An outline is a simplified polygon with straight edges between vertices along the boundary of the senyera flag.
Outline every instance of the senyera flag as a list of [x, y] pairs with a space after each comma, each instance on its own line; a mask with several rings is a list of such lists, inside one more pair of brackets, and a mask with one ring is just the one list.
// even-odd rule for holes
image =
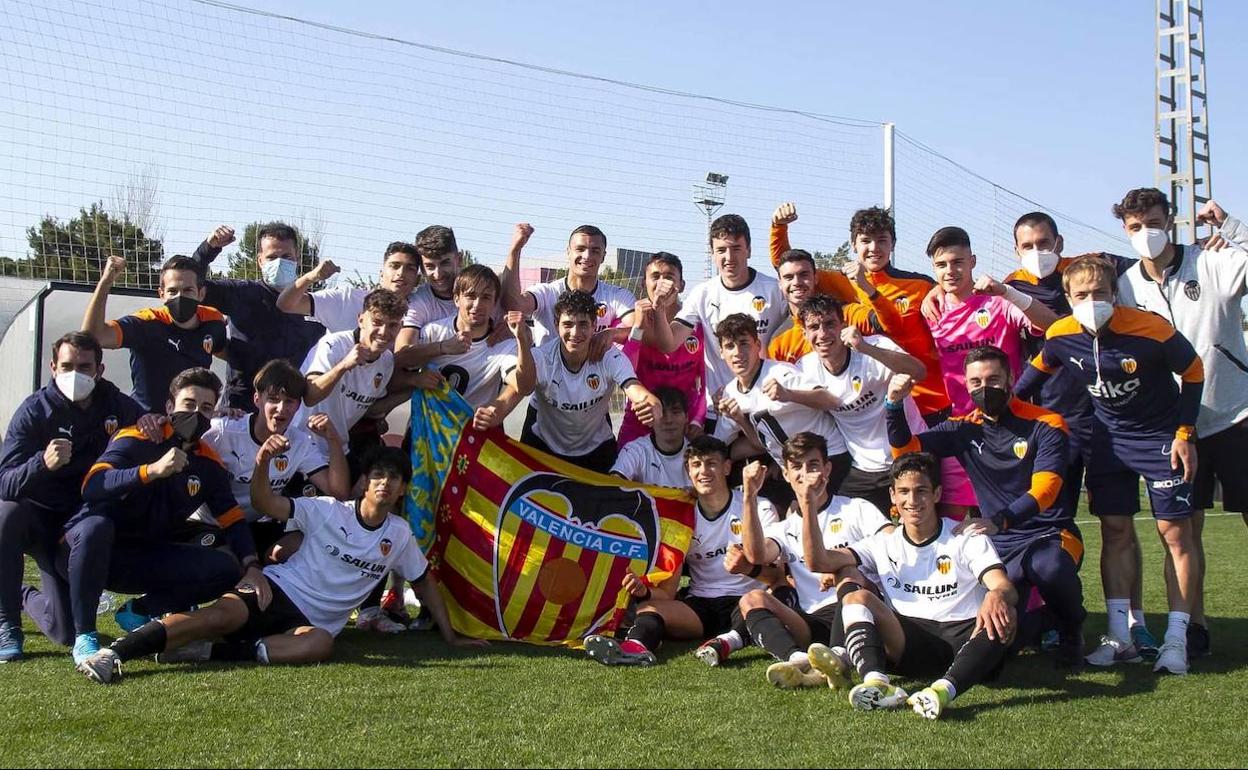
[[653, 585], [679, 571], [692, 536], [693, 502], [680, 490], [634, 484], [612, 476], [593, 473], [516, 442], [497, 429], [480, 431], [471, 426], [472, 410], [453, 389], [438, 391], [417, 390], [412, 399], [412, 456], [414, 476], [406, 501], [410, 522], [441, 585], [455, 631], [476, 638], [520, 640], [540, 644], [577, 644], [584, 635], [612, 630], [621, 618], [628, 597], [620, 588], [624, 575], [631, 570]]

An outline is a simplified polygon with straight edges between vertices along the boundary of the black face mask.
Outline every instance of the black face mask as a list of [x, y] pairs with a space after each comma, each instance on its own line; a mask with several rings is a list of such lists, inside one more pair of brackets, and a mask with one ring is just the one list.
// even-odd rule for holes
[[204, 435], [211, 425], [210, 420], [199, 411], [193, 412], [174, 412], [169, 418], [173, 433], [185, 444], [194, 444]]
[[196, 314], [199, 305], [199, 301], [188, 295], [179, 295], [166, 301], [165, 305], [174, 321], [178, 323], [184, 323], [192, 319]]
[[1009, 391], [1003, 388], [991, 386], [986, 386], [970, 391], [969, 395], [976, 406], [986, 416], [995, 419], [999, 417], [1005, 410], [1011, 396]]

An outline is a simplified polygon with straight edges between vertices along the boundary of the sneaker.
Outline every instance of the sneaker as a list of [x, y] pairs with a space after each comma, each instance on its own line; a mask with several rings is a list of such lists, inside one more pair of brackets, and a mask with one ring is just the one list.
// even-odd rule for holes
[[380, 606], [383, 612], [392, 620], [405, 626], [410, 627], [412, 619], [407, 609], [402, 591], [397, 591], [393, 588], [389, 588], [384, 592]]
[[151, 620], [151, 616], [136, 611], [134, 605], [134, 598], [124, 603], [114, 614], [114, 619], [117, 624], [124, 632], [129, 633], [133, 632]]
[[1055, 665], [1059, 668], [1077, 670], [1082, 669], [1084, 662], [1084, 636], [1080, 632], [1069, 634], [1060, 638], [1056, 648]]
[[1190, 661], [1209, 655], [1211, 650], [1210, 635], [1206, 626], [1190, 622], [1187, 629], [1187, 652]]
[[1061, 642], [1059, 632], [1055, 629], [1049, 629], [1042, 634], [1039, 644], [1039, 648], [1041, 652], [1048, 652], [1057, 650], [1060, 646]]
[[646, 650], [640, 652], [626, 651], [616, 639], [601, 635], [590, 635], [585, 638], [584, 643], [587, 656], [605, 665], [637, 665], [648, 666], [656, 663], [657, 659], [653, 652]]
[[121, 677], [121, 662], [116, 653], [111, 648], [104, 648], [85, 658], [76, 664], [77, 669], [91, 680], [101, 684], [107, 684]]
[[1123, 662], [1132, 663], [1137, 663], [1143, 660], [1138, 649], [1134, 643], [1121, 641], [1108, 636], [1102, 636], [1100, 643], [1096, 649], [1085, 657], [1087, 663], [1094, 666], [1107, 667]]
[[19, 626], [14, 626], [7, 624], [0, 624], [0, 663], [12, 662], [23, 659], [24, 634]]
[[192, 642], [177, 648], [159, 653], [154, 657], [157, 663], [166, 664], [182, 662], [201, 662], [209, 660], [213, 643], [206, 640]]
[[771, 664], [766, 671], [766, 678], [769, 683], [781, 689], [795, 689], [825, 686], [826, 680], [821, 672], [810, 670], [804, 670], [799, 666], [788, 661]]
[[907, 702], [908, 694], [903, 689], [876, 679], [872, 679], [863, 682], [850, 690], [849, 695], [850, 704], [855, 708], [861, 710], [890, 709], [900, 708]]
[[380, 606], [361, 609], [358, 614], [355, 625], [357, 629], [388, 634], [400, 633], [407, 630], [406, 626], [393, 620], [382, 611]]
[[1141, 660], [1152, 661], [1156, 660], [1159, 654], [1159, 646], [1157, 641], [1144, 625], [1136, 625], [1130, 628], [1131, 641], [1137, 650]]
[[927, 687], [908, 698], [906, 703], [912, 707], [914, 712], [930, 720], [939, 719], [947, 703], [947, 695], [943, 690]]
[[1186, 646], [1183, 642], [1173, 641], [1166, 641], [1161, 647], [1154, 669], [1155, 673], [1167, 673], [1181, 676], [1188, 674], [1188, 656]]
[[727, 660], [731, 653], [728, 643], [722, 639], [716, 637], [703, 642], [694, 652], [694, 656], [701, 662], [710, 667], [717, 667]]
[[100, 646], [98, 640], [97, 632], [90, 632], [77, 635], [72, 651], [73, 660], [76, 666], [100, 651]]
[[825, 680], [831, 689], [840, 690], [847, 690], [850, 686], [850, 676], [852, 669], [848, 660], [842, 648], [815, 643], [809, 647], [808, 654], [812, 668], [824, 675]]

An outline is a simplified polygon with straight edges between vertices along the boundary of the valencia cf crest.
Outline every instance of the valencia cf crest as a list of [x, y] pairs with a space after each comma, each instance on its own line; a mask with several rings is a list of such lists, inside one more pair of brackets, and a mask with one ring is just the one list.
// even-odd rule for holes
[[282, 454], [274, 458], [274, 467], [278, 473], [284, 473], [287, 469], [289, 465], [289, 460], [286, 454]]
[[392, 549], [392, 541], [387, 538], [380, 541], [380, 551], [383, 558], [387, 558]]
[[938, 572], [942, 575], [948, 575], [951, 571], [953, 566], [951, 557], [944, 555], [940, 555], [937, 560], [936, 565]]
[[211, 335], [205, 335], [202, 341], [202, 347], [205, 353], [211, 355], [214, 347], [213, 339]]
[[1134, 374], [1138, 367], [1137, 361], [1132, 357], [1127, 357], [1121, 360], [1121, 369], [1128, 374]]
[[910, 301], [908, 296], [903, 295], [895, 299], [894, 303], [900, 312], [904, 314], [909, 310], [910, 305]]
[[198, 476], [192, 475], [187, 478], [187, 490], [189, 496], [194, 497], [198, 495], [201, 489], [201, 482]]
[[740, 537], [742, 530], [742, 523], [740, 519], [733, 517], [730, 522], [730, 529], [733, 535]]
[[695, 354], [699, 348], [699, 342], [696, 336], [690, 335], [684, 340], [684, 347], [689, 354]]
[[1195, 280], [1189, 280], [1184, 285], [1184, 294], [1189, 300], [1196, 301], [1200, 298], [1201, 292], [1200, 284]]
[[301, 496], [306, 497], [315, 497], [319, 495], [319, 491], [313, 484], [309, 483], [304, 485], [301, 491]]
[[379, 389], [382, 385], [383, 379], [383, 374], [379, 372], [374, 375], [373, 383], [375, 389]]
[[990, 322], [990, 314], [986, 309], [980, 308], [975, 314], [974, 319], [977, 325], [982, 329], [987, 329]]
[[1013, 451], [1017, 458], [1021, 460], [1026, 456], [1029, 446], [1027, 440], [1019, 438], [1013, 445]]
[[104, 429], [107, 435], [111, 436], [115, 433], [119, 426], [117, 416], [111, 415], [104, 420]]
[[607, 305], [604, 303], [598, 303], [596, 307], [596, 311], [597, 317], [601, 319], [605, 317], [607, 312]]
[[851, 385], [853, 390], [855, 394], [859, 394], [862, 389], [862, 378], [859, 376], [854, 376], [851, 381]]
[[828, 533], [834, 535], [840, 533], [844, 526], [844, 521], [838, 518], [828, 522]]
[[594, 390], [598, 389], [601, 383], [601, 378], [596, 374], [589, 374], [586, 381], [589, 387]]
[[752, 301], [752, 306], [756, 312], [761, 312], [767, 307], [767, 302], [765, 298], [761, 296], [755, 296]]

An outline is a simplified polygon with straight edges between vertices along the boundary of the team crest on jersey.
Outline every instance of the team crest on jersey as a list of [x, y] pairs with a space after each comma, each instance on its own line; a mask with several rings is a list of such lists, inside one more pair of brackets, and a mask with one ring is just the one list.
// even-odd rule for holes
[[1013, 451], [1017, 458], [1022, 459], [1025, 457], [1028, 450], [1028, 442], [1024, 439], [1019, 438], [1013, 445]]
[[289, 460], [287, 455], [283, 454], [274, 458], [274, 466], [278, 473], [284, 473], [289, 466]]
[[975, 313], [974, 321], [982, 329], [987, 329], [990, 322], [990, 314], [986, 309], [982, 308]]
[[1128, 374], [1134, 374], [1139, 366], [1135, 358], [1129, 356], [1121, 360], [1121, 369]]
[[118, 423], [118, 417], [111, 415], [104, 420], [104, 429], [106, 434], [110, 436], [115, 433], [119, 426]]
[[739, 518], [733, 517], [730, 522], [730, 529], [733, 535], [740, 536], [742, 531], [742, 523]]
[[1201, 294], [1201, 287], [1197, 280], [1189, 280], [1184, 285], [1184, 293], [1189, 300], [1196, 301], [1198, 300]]
[[854, 392], [856, 394], [860, 393], [863, 385], [861, 376], [854, 376], [851, 381], [851, 385]]
[[601, 383], [601, 378], [596, 374], [589, 374], [586, 381], [589, 387], [594, 390], [598, 389]]
[[373, 383], [374, 381], [374, 388], [376, 389], [381, 387], [383, 379], [383, 374], [379, 372], [374, 375]]
[[205, 335], [202, 341], [202, 347], [205, 353], [211, 355], [214, 347], [213, 339], [211, 335]]
[[767, 307], [767, 301], [764, 297], [756, 295], [752, 301], [752, 306], [756, 312], [761, 312]]
[[201, 489], [201, 482], [198, 476], [192, 475], [187, 478], [187, 489], [189, 496], [194, 497], [198, 495]]
[[844, 523], [840, 518], [829, 521], [828, 526], [828, 530], [829, 534], [839, 534], [843, 529]]
[[953, 566], [952, 559], [946, 555], [940, 555], [937, 560], [936, 565], [938, 572], [942, 575], [948, 575], [951, 571]]
[[318, 489], [313, 484], [309, 483], [304, 485], [301, 491], [301, 496], [306, 497], [314, 497], [318, 495]]
[[910, 305], [910, 301], [908, 296], [903, 295], [894, 300], [894, 303], [898, 309], [903, 314], [909, 310]]
[[382, 557], [385, 558], [389, 555], [392, 549], [392, 541], [387, 538], [380, 541], [380, 549]]
[[684, 342], [684, 347], [689, 354], [695, 354], [699, 348], [699, 343], [697, 337], [693, 335], [689, 335]]
[[596, 307], [596, 311], [597, 317], [601, 319], [605, 317], [607, 312], [607, 305], [604, 303], [598, 303]]

